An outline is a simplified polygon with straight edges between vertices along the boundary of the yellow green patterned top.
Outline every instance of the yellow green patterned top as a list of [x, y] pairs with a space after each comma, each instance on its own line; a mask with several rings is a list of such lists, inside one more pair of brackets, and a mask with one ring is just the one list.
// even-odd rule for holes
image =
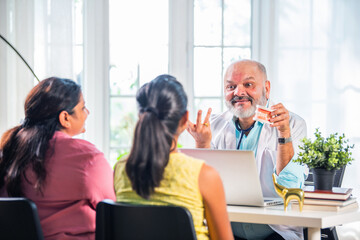
[[115, 167], [114, 180], [114, 184], [117, 201], [122, 202], [126, 202], [134, 204], [153, 205], [175, 205], [185, 207], [191, 212], [196, 233], [198, 240], [209, 239], [208, 230], [204, 223], [204, 206], [198, 183], [199, 175], [201, 168], [204, 162], [181, 153], [172, 153], [164, 172], [164, 177], [159, 187], [155, 188], [155, 193], [151, 195], [149, 200], [143, 199], [133, 191], [125, 170], [125, 165], [126, 161], [120, 161]]

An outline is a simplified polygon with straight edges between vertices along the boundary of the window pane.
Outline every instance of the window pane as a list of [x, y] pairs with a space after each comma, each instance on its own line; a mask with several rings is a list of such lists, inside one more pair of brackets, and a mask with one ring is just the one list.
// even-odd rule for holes
[[221, 45], [222, 11], [222, 7], [221, 0], [194, 0], [194, 41], [195, 45], [208, 45], [206, 46], [212, 45], [219, 46]]
[[202, 99], [197, 98], [196, 100], [195, 98], [195, 112], [199, 111], [197, 110], [202, 110], [203, 112], [203, 119], [205, 115], [208, 109], [208, 108], [212, 108], [212, 114], [217, 114], [222, 112], [221, 106], [222, 106], [223, 99], [221, 98], [213, 99], [215, 98], [200, 98]]
[[123, 0], [109, 0], [109, 15], [110, 67], [109, 71], [110, 91], [111, 95], [110, 100], [110, 161], [115, 161], [114, 159], [123, 151], [130, 149], [134, 129], [137, 119], [137, 112], [135, 96], [136, 92], [141, 85], [151, 80], [161, 74], [168, 73], [168, 46], [169, 22], [168, 11], [169, 9], [168, 0], [160, 0], [156, 1], [140, 0], [127, 1]]
[[227, 68], [232, 62], [243, 59], [251, 59], [251, 49], [249, 48], [242, 48], [231, 47], [227, 48], [224, 48], [223, 53], [223, 68], [225, 72]]
[[110, 75], [110, 80], [111, 94], [119, 94], [124, 95], [135, 94], [139, 83], [140, 85], [152, 79], [156, 76], [168, 72], [168, 0], [149, 1], [145, 0], [136, 0], [132, 1], [118, 0], [110, 0], [109, 16], [110, 46], [110, 62], [111, 66]]
[[133, 95], [135, 94], [137, 89], [138, 89], [139, 79], [138, 81], [139, 75], [139, 64], [135, 63], [132, 63], [124, 61], [118, 61], [118, 65], [123, 66], [119, 68], [115, 65], [111, 65], [110, 68], [109, 79], [110, 77], [110, 91], [111, 95]]
[[110, 150], [110, 155], [108, 161], [111, 167], [114, 167], [118, 160], [124, 156], [125, 156], [129, 153], [129, 149], [117, 149], [115, 148]]
[[251, 0], [225, 0], [224, 3], [224, 46], [228, 45], [233, 46], [235, 45], [240, 46], [250, 46], [251, 42]]
[[140, 66], [139, 70], [140, 78], [140, 86], [147, 82], [151, 81], [153, 79], [157, 76], [161, 74], [165, 74], [168, 73], [168, 45], [164, 45], [158, 46], [155, 45], [146, 50], [146, 54], [142, 55], [140, 59]]
[[221, 96], [222, 81], [221, 56], [221, 48], [199, 48], [194, 48], [194, 92], [195, 96]]
[[236, 60], [246, 58], [251, 58], [251, 0], [229, 0], [225, 1], [217, 0], [194, 0], [194, 46], [194, 97], [223, 97], [222, 90], [223, 69], [228, 67], [230, 63]]
[[125, 148], [131, 145], [134, 128], [137, 120], [137, 109], [136, 102], [135, 98], [111, 98], [110, 105], [111, 106], [110, 111], [110, 131], [111, 129], [110, 136], [110, 146], [120, 148]]

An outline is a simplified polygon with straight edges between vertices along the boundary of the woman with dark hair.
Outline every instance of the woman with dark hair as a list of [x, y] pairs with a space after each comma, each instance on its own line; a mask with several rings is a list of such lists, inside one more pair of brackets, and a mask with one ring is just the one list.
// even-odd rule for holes
[[[187, 97], [181, 84], [173, 77], [169, 75], [161, 75], [141, 87], [137, 93], [136, 98], [139, 110], [139, 119], [136, 126], [132, 148], [130, 153], [126, 160], [118, 162], [115, 168], [114, 178], [117, 201], [139, 204], [168, 205], [176, 205], [185, 207], [191, 212], [198, 239], [208, 239], [210, 234], [211, 239], [233, 239], [227, 212], [223, 187], [218, 173], [211, 167], [207, 165], [201, 160], [192, 158], [177, 151], [177, 141], [180, 134], [186, 129], [188, 120]], [[204, 223], [205, 216], [208, 228]]]
[[37, 206], [41, 224], [45, 239], [95, 239], [95, 211], [97, 203], [105, 198], [115, 199], [113, 184], [112, 170], [102, 153], [92, 144], [84, 140], [71, 138], [76, 135], [85, 132], [84, 124], [89, 112], [85, 105], [80, 86], [71, 80], [52, 77], [42, 81], [31, 90], [25, 101], [25, 118], [22, 124], [7, 131], [3, 136], [0, 143], [0, 197], [26, 197], [34, 201]]

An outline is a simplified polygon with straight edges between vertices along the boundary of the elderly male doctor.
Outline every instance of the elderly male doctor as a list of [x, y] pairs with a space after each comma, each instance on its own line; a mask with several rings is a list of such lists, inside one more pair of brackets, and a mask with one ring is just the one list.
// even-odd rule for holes
[[[254, 151], [259, 172], [264, 197], [278, 197], [273, 187], [272, 174], [276, 173], [278, 183], [288, 187], [302, 187], [306, 173], [306, 168], [291, 161], [297, 154], [300, 140], [306, 136], [306, 123], [302, 118], [286, 109], [281, 103], [275, 104], [269, 101], [270, 89], [270, 83], [267, 79], [266, 69], [261, 63], [250, 60], [242, 60], [232, 63], [228, 68], [224, 77], [224, 89], [226, 106], [230, 110], [218, 115], [211, 115], [211, 109], [209, 109], [203, 123], [201, 123], [201, 109], [198, 113], [196, 124], [188, 121], [188, 131], [195, 138], [197, 148], [229, 149], [250, 150]], [[303, 239], [303, 228], [288, 226], [240, 223], [232, 223], [232, 228], [235, 236], [240, 239]], [[272, 109], [270, 124], [253, 120], [257, 105], [265, 106]]]

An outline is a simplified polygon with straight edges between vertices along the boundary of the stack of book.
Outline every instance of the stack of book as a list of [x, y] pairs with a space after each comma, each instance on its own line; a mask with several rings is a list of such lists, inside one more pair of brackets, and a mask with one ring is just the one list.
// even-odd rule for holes
[[[304, 204], [303, 206], [303, 210], [328, 211], [342, 211], [344, 210], [358, 208], [358, 204], [355, 197], [351, 196], [352, 188], [347, 188], [333, 187], [332, 191], [314, 190], [314, 186], [305, 186], [304, 190], [305, 194]], [[298, 202], [292, 202], [292, 209], [299, 209], [299, 206]]]

